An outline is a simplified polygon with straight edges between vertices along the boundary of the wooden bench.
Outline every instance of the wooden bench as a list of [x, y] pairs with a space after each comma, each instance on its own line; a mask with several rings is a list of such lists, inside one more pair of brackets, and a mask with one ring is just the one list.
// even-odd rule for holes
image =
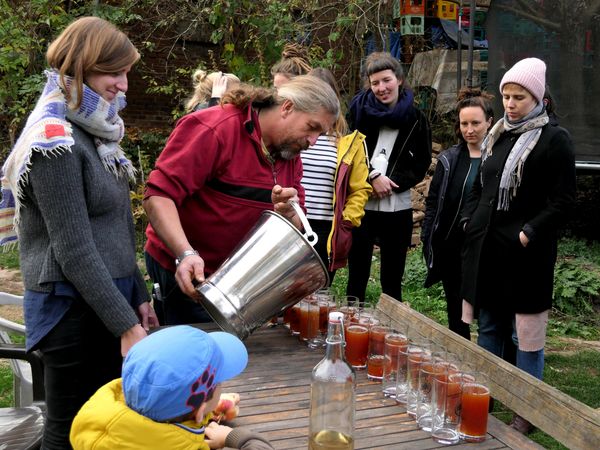
[[[383, 293], [376, 308], [389, 318], [394, 325], [401, 327], [406, 326], [417, 330], [461, 357], [463, 361], [473, 365], [475, 369], [487, 375], [491, 391], [493, 397], [546, 433], [572, 450], [587, 450], [600, 448], [600, 412], [580, 402], [526, 373], [473, 343], [468, 341], [432, 320], [389, 296]], [[492, 420], [491, 427], [496, 425]]]

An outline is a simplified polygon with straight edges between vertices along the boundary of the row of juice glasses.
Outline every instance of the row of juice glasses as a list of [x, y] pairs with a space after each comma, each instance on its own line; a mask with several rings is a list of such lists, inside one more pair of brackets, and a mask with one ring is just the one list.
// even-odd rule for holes
[[358, 298], [349, 296], [335, 296], [328, 289], [324, 289], [308, 296], [289, 308], [285, 310], [283, 321], [285, 326], [289, 328], [292, 335], [296, 335], [299, 339], [307, 344], [310, 349], [322, 348], [326, 346], [325, 340], [327, 334], [328, 318], [329, 312], [336, 311], [341, 311], [346, 314], [350, 311], [354, 309], [353, 305], [358, 304]]
[[409, 334], [407, 329], [402, 331], [393, 328], [386, 316], [379, 316], [373, 308], [362, 306], [355, 297], [335, 297], [326, 289], [307, 297], [286, 312], [283, 321], [289, 323], [292, 334], [297, 334], [311, 349], [325, 346], [328, 312], [336, 310], [344, 313], [344, 327], [346, 343], [345, 354], [348, 363], [357, 370], [367, 369], [367, 377], [372, 380], [381, 380], [383, 394], [406, 406], [407, 412], [424, 431], [431, 432], [434, 440], [442, 444], [455, 444], [461, 439], [468, 442], [479, 442], [485, 439], [487, 428], [488, 408], [490, 395], [484, 376], [461, 363], [457, 356], [436, 345], [427, 337], [415, 332]]
[[394, 399], [400, 404], [405, 405], [408, 414], [416, 420], [419, 427], [425, 431], [431, 432], [433, 439], [440, 444], [456, 444], [461, 439], [467, 442], [482, 442], [486, 436], [490, 394], [484, 374], [475, 372], [466, 364], [461, 363], [456, 355], [433, 343], [428, 338], [417, 333], [406, 333], [396, 332], [387, 335], [384, 356], [386, 360], [382, 382], [382, 390], [385, 395]]

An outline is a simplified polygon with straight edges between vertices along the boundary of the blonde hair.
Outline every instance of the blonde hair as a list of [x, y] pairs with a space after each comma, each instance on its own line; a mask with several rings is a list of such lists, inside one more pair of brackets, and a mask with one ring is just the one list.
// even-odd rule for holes
[[[66, 101], [70, 104], [73, 97], [72, 89], [74, 89], [76, 101], [71, 107], [76, 108], [80, 107], [84, 80], [91, 73], [111, 73], [118, 72], [137, 62], [140, 56], [137, 50], [125, 34], [110, 23], [97, 17], [83, 17], [70, 24], [50, 45], [46, 54], [46, 58], [50, 67], [58, 71], [61, 84], [65, 90]], [[73, 77], [73, 84], [68, 87], [64, 76]]]
[[271, 75], [282, 74], [291, 79], [297, 76], [308, 74], [312, 69], [308, 57], [308, 52], [306, 48], [299, 44], [293, 43], [289, 43], [284, 46], [281, 58], [271, 69]]
[[194, 89], [194, 94], [188, 101], [186, 104], [186, 112], [192, 112], [200, 104], [208, 102], [211, 99], [213, 83], [222, 75], [226, 76], [228, 80], [228, 84], [232, 82], [236, 83], [240, 83], [240, 79], [235, 75], [231, 73], [217, 72], [208, 73], [208, 72], [202, 69], [198, 69], [194, 73], [192, 77]]

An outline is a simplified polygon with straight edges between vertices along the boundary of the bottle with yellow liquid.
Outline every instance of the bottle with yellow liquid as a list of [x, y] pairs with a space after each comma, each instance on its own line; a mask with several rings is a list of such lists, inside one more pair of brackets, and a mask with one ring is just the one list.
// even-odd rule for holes
[[339, 312], [330, 312], [329, 319], [326, 353], [325, 357], [314, 367], [311, 378], [311, 395], [309, 427], [309, 450], [354, 450], [355, 398], [355, 374], [352, 368], [344, 359], [344, 339], [343, 314]]

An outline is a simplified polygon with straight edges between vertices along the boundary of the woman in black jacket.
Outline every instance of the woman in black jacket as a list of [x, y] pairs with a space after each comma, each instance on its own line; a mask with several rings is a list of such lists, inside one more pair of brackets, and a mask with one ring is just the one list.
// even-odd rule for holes
[[455, 131], [460, 143], [451, 147], [439, 155], [437, 166], [430, 185], [426, 203], [426, 210], [421, 237], [423, 244], [423, 250], [428, 272], [424, 287], [428, 287], [442, 280], [447, 303], [447, 309], [449, 328], [466, 339], [470, 339], [469, 325], [461, 321], [462, 307], [462, 298], [460, 294], [461, 264], [461, 251], [463, 239], [463, 232], [459, 224], [462, 208], [470, 191], [479, 168], [481, 155], [480, 147], [493, 121], [493, 110], [490, 103], [492, 96], [479, 90], [463, 89], [459, 95], [456, 111]]
[[351, 128], [356, 129], [365, 135], [371, 167], [369, 178], [373, 188], [372, 196], [365, 206], [365, 214], [361, 226], [353, 230], [353, 242], [349, 257], [349, 277], [347, 292], [363, 301], [370, 272], [373, 245], [377, 242], [381, 252], [381, 284], [383, 292], [401, 301], [402, 297], [401, 289], [407, 249], [410, 245], [413, 225], [410, 189], [423, 179], [431, 161], [431, 133], [427, 119], [413, 104], [413, 93], [406, 85], [400, 62], [388, 53], [375, 52], [368, 56], [365, 65], [368, 87], [355, 96], [351, 102], [349, 115]]
[[[504, 76], [500, 84], [505, 114], [491, 130], [482, 147], [481, 177], [475, 184], [464, 211], [465, 234], [462, 287], [464, 320], [468, 321], [477, 310], [479, 331], [478, 344], [499, 356], [503, 356], [503, 343], [508, 332], [518, 346], [516, 366], [541, 380], [543, 371], [545, 336], [549, 310], [552, 306], [554, 266], [557, 254], [557, 230], [564, 221], [575, 200], [575, 170], [573, 148], [568, 132], [550, 121], [544, 106], [545, 63], [537, 58], [528, 58], [518, 62]], [[520, 418], [515, 419], [516, 428], [526, 432], [531, 427]]]

